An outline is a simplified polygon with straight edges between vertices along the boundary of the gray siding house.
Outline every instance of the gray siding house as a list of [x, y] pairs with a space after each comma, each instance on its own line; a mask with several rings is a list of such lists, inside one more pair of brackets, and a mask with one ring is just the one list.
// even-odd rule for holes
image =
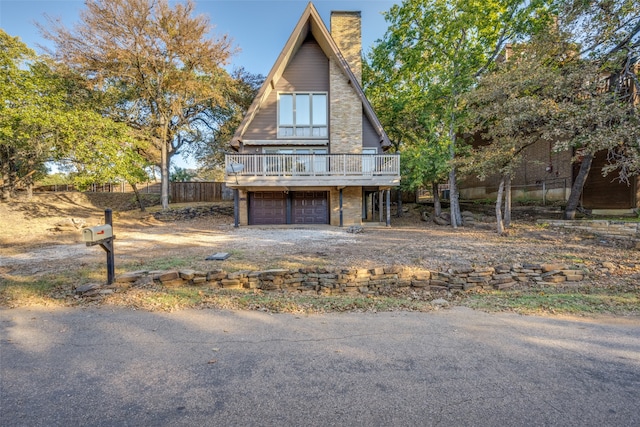
[[390, 210], [390, 188], [399, 185], [399, 155], [384, 153], [392, 145], [361, 88], [361, 25], [360, 12], [331, 12], [331, 34], [313, 5], [309, 3], [230, 143], [234, 153], [226, 155], [226, 185], [236, 191], [236, 225], [287, 224], [329, 224], [337, 226], [360, 224], [364, 221], [384, 222], [389, 226]]

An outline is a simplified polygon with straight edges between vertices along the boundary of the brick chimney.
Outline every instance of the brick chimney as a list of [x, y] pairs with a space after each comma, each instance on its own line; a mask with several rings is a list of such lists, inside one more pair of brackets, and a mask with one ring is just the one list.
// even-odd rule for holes
[[361, 57], [362, 53], [361, 40], [361, 11], [332, 11], [330, 19], [331, 35], [350, 67], [357, 79], [360, 85], [362, 82], [362, 68]]
[[330, 58], [329, 71], [330, 89], [329, 93], [330, 107], [330, 152], [334, 154], [343, 154], [347, 153], [358, 154], [362, 153], [363, 115], [362, 104], [355, 87], [361, 83], [362, 66], [361, 61], [361, 25], [360, 12], [331, 12], [331, 35], [356, 78], [357, 82], [351, 82], [342, 71], [338, 63]]

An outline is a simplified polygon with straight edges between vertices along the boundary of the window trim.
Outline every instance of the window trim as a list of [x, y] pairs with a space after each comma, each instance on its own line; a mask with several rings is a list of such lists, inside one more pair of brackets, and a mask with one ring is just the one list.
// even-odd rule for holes
[[[262, 154], [288, 154], [286, 155], [295, 154], [299, 154], [298, 151], [311, 151], [311, 153], [302, 153], [305, 154], [309, 154], [328, 155], [328, 147], [324, 146], [306, 146], [302, 147], [280, 146], [275, 146], [271, 147], [262, 147]], [[292, 153], [286, 153], [278, 152], [284, 150], [292, 151]], [[319, 152], [324, 151], [326, 152]]]
[[[326, 174], [328, 167], [329, 152], [328, 147], [318, 146], [301, 147], [282, 146], [278, 147], [263, 147], [262, 150], [264, 166], [263, 167], [266, 172], [271, 169], [270, 163], [275, 161], [276, 168], [298, 175], [310, 175], [308, 174], [321, 175]], [[291, 157], [279, 160], [266, 157], [268, 155], [282, 155]], [[293, 163], [288, 163], [288, 160], [296, 160], [295, 168]]]
[[[283, 91], [281, 92], [277, 92], [277, 98], [276, 113], [277, 111], [276, 136], [277, 139], [287, 139], [292, 140], [296, 139], [311, 140], [326, 140], [329, 135], [329, 94], [325, 91], [312, 91], [308, 92], [300, 91]], [[293, 124], [289, 125], [282, 125], [283, 128], [293, 128], [293, 135], [281, 135], [280, 132], [281, 125], [280, 118], [280, 97], [283, 95], [292, 95], [293, 97], [292, 107], [293, 113]], [[296, 99], [297, 95], [309, 95], [309, 125], [297, 126], [296, 123]], [[314, 125], [313, 120], [313, 95], [325, 95], [325, 113], [326, 123], [322, 125]], [[312, 135], [314, 128], [323, 128], [327, 130], [324, 135], [314, 136], [296, 136], [295, 133], [297, 128], [309, 128]]]

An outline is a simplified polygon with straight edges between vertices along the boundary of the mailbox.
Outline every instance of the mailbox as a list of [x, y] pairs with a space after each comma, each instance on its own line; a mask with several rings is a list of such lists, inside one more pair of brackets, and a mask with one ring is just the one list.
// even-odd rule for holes
[[110, 225], [101, 225], [83, 229], [83, 240], [88, 243], [95, 242], [107, 239], [113, 237], [112, 226]]

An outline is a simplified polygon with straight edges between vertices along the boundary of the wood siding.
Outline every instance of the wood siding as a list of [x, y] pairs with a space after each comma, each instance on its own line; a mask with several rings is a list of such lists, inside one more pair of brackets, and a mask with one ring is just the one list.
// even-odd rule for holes
[[363, 114], [362, 120], [363, 124], [363, 138], [362, 136], [363, 143], [363, 147], [374, 148], [378, 148], [379, 150], [380, 144], [380, 136], [376, 132], [373, 126], [365, 115]]
[[277, 93], [281, 92], [308, 91], [329, 92], [329, 61], [314, 38], [309, 37], [302, 45], [289, 64], [282, 77], [276, 84], [275, 90], [271, 92], [266, 102], [261, 106], [259, 111], [245, 133], [243, 139], [252, 140], [258, 140], [277, 139]]
[[[553, 143], [541, 140], [529, 147], [525, 149], [522, 162], [520, 164], [512, 174], [512, 185], [517, 186], [534, 185], [543, 181], [561, 181], [565, 180], [570, 187], [572, 174], [571, 161], [571, 154], [569, 151], [553, 152]], [[466, 177], [461, 180], [460, 188], [486, 187], [490, 193], [497, 190], [501, 177], [498, 173], [487, 176], [485, 180], [480, 180], [474, 176], [470, 176]], [[479, 138], [475, 138], [471, 143], [474, 148], [487, 144], [487, 141], [483, 141]], [[551, 171], [547, 171], [547, 166], [551, 166]]]
[[[617, 178], [617, 171], [610, 172], [607, 176], [603, 177], [602, 172], [603, 167], [607, 164], [607, 155], [606, 151], [597, 152], [594, 157], [590, 171], [582, 193], [582, 205], [588, 209], [627, 209], [636, 207], [636, 202], [635, 198], [636, 192], [637, 178], [631, 178], [629, 186], [626, 182], [620, 182]], [[576, 175], [579, 167], [577, 164], [573, 171]]]

